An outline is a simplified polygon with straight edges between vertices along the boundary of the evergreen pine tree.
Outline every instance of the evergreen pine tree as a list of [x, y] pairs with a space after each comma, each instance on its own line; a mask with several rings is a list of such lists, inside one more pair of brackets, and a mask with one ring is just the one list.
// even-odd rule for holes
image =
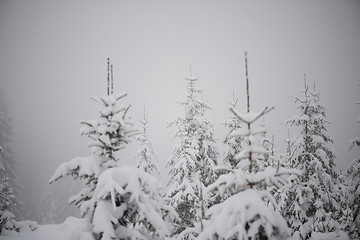
[[349, 207], [350, 211], [349, 212], [349, 218], [347, 222], [347, 225], [345, 229], [349, 234], [352, 239], [360, 239], [360, 176], [360, 159], [355, 159], [347, 170], [347, 186], [349, 186], [349, 194], [347, 195], [348, 199]]
[[[242, 136], [232, 137], [232, 133], [242, 127], [242, 122], [236, 117], [232, 114], [232, 115], [229, 119], [225, 120], [224, 125], [228, 132], [224, 140], [225, 154], [224, 161], [225, 165], [234, 169], [236, 168], [239, 161], [239, 160], [235, 159], [236, 155], [241, 152], [243, 145], [245, 144]], [[232, 102], [229, 102], [230, 107], [236, 110], [236, 106], [238, 102], [238, 101], [237, 97], [235, 100], [235, 95], [233, 92], [233, 98]]]
[[149, 140], [147, 130], [147, 125], [149, 121], [148, 120], [145, 111], [144, 113], [144, 118], [141, 122], [140, 120], [141, 126], [141, 128], [142, 132], [137, 137], [141, 144], [139, 149], [137, 153], [138, 163], [137, 161], [136, 167], [143, 170], [143, 171], [148, 173], [153, 176], [159, 176], [160, 173], [157, 166], [155, 162], [157, 155], [155, 151], [153, 149], [153, 145], [151, 141]]
[[[346, 178], [346, 184], [349, 188], [348, 203], [350, 207], [350, 213], [347, 229], [347, 231], [352, 239], [360, 239], [360, 158], [357, 159], [353, 160], [347, 171]], [[355, 147], [360, 148], [360, 130], [359, 135], [355, 138], [350, 141], [351, 144], [350, 149], [351, 151]], [[357, 120], [358, 127], [360, 127], [360, 116]], [[355, 103], [360, 104], [360, 101]]]
[[108, 61], [108, 87], [106, 96], [92, 98], [102, 106], [99, 118], [94, 120], [82, 121], [83, 126], [80, 133], [90, 138], [89, 146], [93, 152], [90, 157], [78, 157], [60, 165], [50, 180], [52, 182], [67, 175], [71, 175], [75, 178], [85, 179], [87, 187], [78, 194], [70, 198], [70, 202], [78, 205], [83, 215], [91, 224], [93, 237], [97, 240], [103, 240], [122, 239], [126, 240], [135, 239], [163, 239], [168, 233], [167, 225], [163, 221], [163, 212], [172, 210], [163, 204], [160, 193], [160, 185], [155, 178], [137, 168], [124, 165], [116, 153], [127, 145], [133, 138], [137, 131], [128, 120], [127, 113], [130, 107], [119, 102], [128, 94], [113, 94], [112, 66], [110, 80], [110, 65]]
[[299, 146], [302, 144], [298, 143], [299, 138], [290, 138], [290, 132], [288, 128], [288, 136], [284, 141], [286, 144], [286, 152], [282, 154], [280, 154], [280, 160], [279, 165], [282, 166], [293, 169], [296, 168], [297, 164], [296, 163], [296, 159], [298, 156], [298, 152]]
[[77, 157], [68, 162], [62, 164], [58, 167], [50, 181], [51, 182], [58, 180], [58, 179], [67, 175], [72, 175], [76, 179], [78, 178], [85, 179], [87, 187], [78, 194], [72, 197], [70, 202], [80, 207], [83, 216], [85, 216], [92, 213], [93, 209], [90, 209], [90, 205], [89, 201], [93, 198], [93, 193], [96, 187], [99, 175], [106, 169], [116, 167], [119, 160], [121, 160], [116, 157], [115, 152], [125, 147], [131, 140], [131, 135], [134, 131], [130, 130], [131, 126], [127, 121], [126, 114], [129, 108], [129, 106], [122, 105], [120, 101], [127, 94], [121, 94], [119, 95], [109, 95], [98, 98], [92, 98], [97, 102], [104, 106], [103, 107], [100, 112], [100, 118], [95, 120], [81, 121], [82, 126], [81, 131], [81, 135], [89, 136], [90, 140], [88, 144], [92, 151], [91, 157]]
[[194, 227], [194, 224], [201, 222], [204, 217], [205, 211], [212, 203], [214, 199], [210, 199], [203, 193], [203, 189], [212, 183], [216, 177], [214, 168], [217, 164], [217, 159], [218, 153], [215, 146], [215, 142], [212, 124], [209, 120], [204, 117], [205, 111], [211, 108], [200, 98], [202, 91], [195, 89], [194, 84], [199, 79], [192, 77], [190, 68], [190, 77], [185, 79], [188, 81], [187, 96], [185, 101], [180, 103], [185, 109], [185, 116], [179, 118], [169, 125], [178, 128], [175, 137], [180, 140], [175, 148], [173, 156], [167, 165], [170, 169], [170, 174], [171, 178], [169, 182], [166, 197], [173, 207], [174, 206], [180, 218], [180, 222], [175, 223], [176, 234], [182, 233], [178, 238], [189, 239], [193, 239], [196, 233], [183, 232], [186, 228]]
[[[260, 118], [273, 109], [273, 107], [265, 107], [262, 111], [255, 113], [250, 111], [248, 76], [246, 78], [247, 84], [247, 113], [243, 114], [238, 113], [235, 109], [231, 109], [235, 117], [241, 121], [246, 127], [233, 131], [230, 137], [242, 137], [246, 144], [234, 157], [238, 162], [235, 168], [221, 169], [227, 173], [222, 175], [212, 184], [208, 186], [207, 191], [217, 191], [219, 195], [223, 195], [228, 190], [232, 195], [224, 201], [211, 207], [206, 214], [207, 219], [202, 226], [204, 226], [198, 238], [200, 240], [205, 240], [216, 239], [220, 240], [241, 239], [282, 239], [286, 237], [288, 230], [285, 221], [280, 214], [273, 211], [271, 206], [276, 204], [269, 191], [258, 189], [265, 185], [270, 186], [274, 185], [279, 187], [286, 182], [285, 176], [288, 174], [288, 170], [281, 168], [276, 169], [268, 167], [266, 169], [255, 172], [254, 165], [262, 159], [258, 158], [259, 154], [263, 154], [267, 151], [257, 144], [256, 138], [264, 132], [264, 128], [258, 128], [254, 127], [254, 123]], [[247, 76], [247, 58], [245, 52], [246, 72]], [[270, 200], [271, 204], [267, 204]]]
[[15, 220], [14, 221], [15, 216], [14, 213], [16, 204], [15, 201], [15, 197], [13, 188], [15, 185], [15, 162], [13, 159], [13, 155], [11, 147], [11, 137], [12, 133], [10, 123], [10, 119], [7, 108], [5, 104], [4, 97], [2, 93], [0, 95], [0, 182], [0, 234], [4, 227], [11, 230], [14, 226]]
[[11, 118], [10, 118], [7, 106], [5, 103], [4, 96], [2, 92], [0, 92], [0, 159], [2, 159], [1, 167], [5, 170], [0, 172], [0, 178], [8, 178], [7, 183], [12, 189], [14, 196], [13, 201], [13, 212], [18, 218], [22, 218], [21, 213], [22, 204], [20, 200], [16, 198], [20, 190], [20, 186], [16, 180], [16, 174], [15, 169], [16, 165], [16, 161], [13, 156], [13, 150], [11, 146], [12, 141], [12, 137]]
[[[267, 132], [265, 130], [260, 136], [260, 137], [258, 145], [262, 147], [267, 152], [258, 154], [257, 158], [259, 159], [258, 164], [257, 166], [254, 166], [254, 171], [262, 171], [268, 167], [271, 166], [276, 168], [278, 163], [276, 162], [275, 157], [274, 140], [274, 136], [273, 134], [272, 139], [268, 138]], [[264, 122], [260, 124], [260, 125], [262, 129], [266, 129], [265, 124], [265, 119]]]
[[[360, 138], [359, 136], [355, 138], [350, 141], [351, 145], [350, 148], [350, 150], [354, 148], [355, 146], [360, 148]], [[360, 116], [357, 120], [357, 123], [360, 128]]]
[[13, 158], [13, 155], [11, 147], [11, 137], [12, 133], [10, 125], [10, 119], [2, 94], [0, 94], [0, 234], [5, 230], [11, 231], [14, 230], [19, 232], [21, 229], [28, 228], [33, 231], [37, 228], [37, 223], [28, 221], [23, 222], [19, 222], [15, 220], [15, 216], [19, 217], [21, 202], [18, 200], [16, 200], [15, 193], [19, 190], [19, 186], [15, 180], [15, 166], [16, 162]]
[[326, 126], [329, 122], [326, 119], [326, 108], [319, 103], [320, 99], [320, 93], [315, 90], [315, 84], [311, 94], [305, 80], [304, 99], [296, 98], [300, 114], [286, 121], [287, 125], [300, 127], [300, 137], [296, 139], [292, 142], [288, 140], [287, 161], [287, 165], [294, 169], [302, 170], [302, 174], [291, 179], [293, 184], [290, 186], [285, 186], [279, 190], [276, 196], [278, 200], [278, 208], [282, 213], [292, 231], [292, 239], [308, 239], [319, 234], [329, 233], [328, 236], [334, 236], [341, 234], [339, 222], [341, 211], [338, 199], [340, 193], [335, 181], [336, 173], [333, 169], [335, 165], [334, 161], [335, 157], [328, 145], [333, 140], [328, 136]]
[[14, 201], [15, 196], [14, 195], [11, 187], [9, 183], [9, 179], [6, 175], [6, 173], [4, 169], [0, 169], [0, 170], [4, 175], [1, 183], [0, 184], [0, 235], [1, 233], [3, 228], [10, 220], [14, 219], [15, 215], [11, 213], [15, 204]]
[[[10, 124], [10, 118], [7, 107], [5, 104], [3, 95], [1, 93], [0, 95], [0, 150], [2, 158], [2, 167], [5, 169], [6, 173], [10, 179], [15, 179], [15, 161], [13, 161], [12, 157], [13, 153], [10, 145], [11, 145], [12, 140], [11, 138], [12, 134], [12, 130]], [[10, 180], [10, 184], [13, 185], [12, 180]]]
[[3, 151], [3, 149], [0, 145], [0, 171], [2, 178], [0, 184], [0, 234], [5, 230], [10, 231], [14, 230], [18, 232], [25, 228], [33, 231], [37, 229], [37, 223], [30, 221], [21, 221], [19, 222], [15, 220], [15, 216], [13, 213], [13, 209], [15, 205], [14, 201], [15, 197], [12, 187], [10, 183], [10, 179], [7, 174], [6, 169], [3, 167], [5, 162], [7, 161], [6, 156]]

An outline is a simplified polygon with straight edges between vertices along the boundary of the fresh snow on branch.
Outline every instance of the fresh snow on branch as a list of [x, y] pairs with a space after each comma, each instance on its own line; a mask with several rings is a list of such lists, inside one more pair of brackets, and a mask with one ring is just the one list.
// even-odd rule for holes
[[259, 231], [262, 231], [261, 235], [268, 236], [270, 240], [274, 234], [274, 228], [278, 229], [276, 234], [281, 235], [288, 235], [288, 229], [282, 226], [286, 226], [286, 222], [279, 213], [272, 211], [266, 203], [267, 199], [275, 203], [271, 195], [267, 191], [262, 192], [254, 189], [247, 189], [236, 194], [227, 199], [221, 204], [216, 205], [209, 209], [206, 215], [214, 221], [205, 222], [204, 226], [206, 230], [199, 235], [198, 240], [205, 240], [214, 239], [215, 235], [219, 239], [259, 239]]
[[[158, 180], [151, 176], [136, 168], [127, 166], [119, 168], [113, 168], [105, 170], [98, 179], [98, 183], [95, 191], [95, 195], [97, 199], [97, 206], [94, 212], [94, 217], [93, 221], [94, 227], [94, 232], [102, 236], [100, 240], [110, 240], [118, 237], [122, 239], [163, 239], [170, 234], [167, 224], [164, 221], [161, 212], [164, 211], [172, 212], [172, 208], [165, 206], [160, 195], [161, 185]], [[172, 214], [177, 215], [174, 212]]]
[[214, 182], [216, 175], [214, 169], [217, 165], [218, 152], [215, 146], [214, 131], [211, 122], [204, 116], [206, 111], [210, 109], [202, 99], [202, 91], [195, 89], [195, 79], [191, 76], [187, 79], [188, 83], [188, 91], [185, 101], [179, 103], [185, 108], [185, 115], [177, 119], [168, 126], [174, 126], [178, 129], [174, 136], [178, 141], [171, 159], [166, 166], [170, 169], [170, 179], [165, 196], [166, 200], [175, 208], [180, 217], [179, 221], [174, 222], [175, 233], [179, 239], [193, 239], [197, 233], [185, 231], [184, 230], [191, 228], [202, 220], [205, 216], [206, 209], [212, 205], [214, 200], [203, 192], [205, 187]]

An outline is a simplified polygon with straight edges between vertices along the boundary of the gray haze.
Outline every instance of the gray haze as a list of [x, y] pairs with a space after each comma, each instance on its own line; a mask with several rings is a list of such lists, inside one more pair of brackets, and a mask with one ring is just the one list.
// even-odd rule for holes
[[[260, 1], [37, 1], [0, 1], [0, 88], [4, 91], [13, 120], [14, 136], [14, 146], [18, 162], [18, 177], [23, 187], [21, 198], [24, 203], [23, 218], [54, 222], [62, 221], [68, 214], [76, 214], [78, 210], [64, 208], [69, 194], [63, 192], [72, 186], [70, 179], [49, 187], [47, 182], [59, 164], [77, 156], [88, 156], [87, 139], [79, 135], [80, 119], [96, 119], [99, 108], [89, 97], [106, 94], [106, 58], [110, 57], [114, 66], [115, 82], [115, 92], [128, 92], [126, 102], [132, 104], [130, 115], [135, 123], [142, 118], [144, 104], [148, 112], [149, 124], [149, 136], [152, 140], [162, 169], [170, 157], [176, 142], [172, 139], [175, 129], [167, 129], [167, 123], [183, 114], [183, 109], [174, 102], [184, 99], [186, 92], [186, 82], [182, 79], [188, 76], [190, 64], [196, 77], [200, 78], [197, 87], [205, 90], [204, 97], [213, 108], [208, 117], [214, 124], [219, 146], [225, 133], [221, 123], [230, 116], [227, 101], [231, 100], [233, 90], [239, 98], [240, 109], [245, 110], [244, 51], [248, 51], [251, 100], [251, 107], [255, 111], [266, 105], [275, 105], [275, 110], [268, 115], [265, 121], [270, 134], [274, 134], [279, 154], [285, 150], [281, 139], [287, 138], [287, 128], [279, 124], [297, 113], [293, 96], [301, 96], [300, 91], [303, 87], [303, 74], [307, 73], [308, 82], [316, 81], [316, 86], [321, 92], [322, 103], [328, 107], [329, 132], [334, 140], [333, 148], [337, 157], [337, 167], [344, 170], [359, 152], [348, 152], [349, 140], [359, 135], [355, 119], [360, 115], [360, 106], [353, 103], [360, 99], [360, 28], [360, 1]], [[123, 156], [127, 162], [132, 162], [137, 146], [132, 144]], [[36, 208], [49, 215], [50, 208], [55, 216], [39, 217]], [[163, 174], [163, 182], [168, 178]]]

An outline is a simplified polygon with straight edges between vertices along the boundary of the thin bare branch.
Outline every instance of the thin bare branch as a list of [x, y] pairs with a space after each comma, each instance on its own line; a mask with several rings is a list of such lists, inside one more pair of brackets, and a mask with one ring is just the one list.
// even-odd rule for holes
[[238, 118], [242, 121], [248, 124], [251, 124], [261, 117], [269, 112], [274, 109], [274, 106], [268, 107], [268, 106], [264, 108], [252, 121], [248, 121], [244, 119], [242, 118], [244, 117], [239, 116], [233, 108], [230, 108], [230, 111]]

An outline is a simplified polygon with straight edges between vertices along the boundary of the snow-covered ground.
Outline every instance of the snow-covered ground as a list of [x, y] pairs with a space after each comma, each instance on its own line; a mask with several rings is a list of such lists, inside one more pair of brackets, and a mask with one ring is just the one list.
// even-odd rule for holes
[[[9, 232], [4, 231], [4, 235], [0, 235], [0, 240], [50, 240], [93, 240], [91, 235], [89, 226], [84, 219], [80, 219], [72, 217], [69, 217], [61, 224], [39, 225], [36, 231], [27, 230], [22, 231], [19, 233], [13, 231]], [[336, 239], [341, 240], [348, 240], [349, 238], [345, 233], [341, 232], [342, 233], [313, 233], [311, 240], [332, 240]]]
[[24, 230], [19, 233], [14, 231], [8, 232], [10, 231], [4, 231], [0, 238], [2, 240], [50, 240], [48, 239], [55, 240], [85, 240], [92, 239], [90, 231], [88, 232], [90, 228], [84, 219], [80, 219], [72, 217], [69, 217], [61, 224], [40, 225], [34, 232], [29, 229]]

